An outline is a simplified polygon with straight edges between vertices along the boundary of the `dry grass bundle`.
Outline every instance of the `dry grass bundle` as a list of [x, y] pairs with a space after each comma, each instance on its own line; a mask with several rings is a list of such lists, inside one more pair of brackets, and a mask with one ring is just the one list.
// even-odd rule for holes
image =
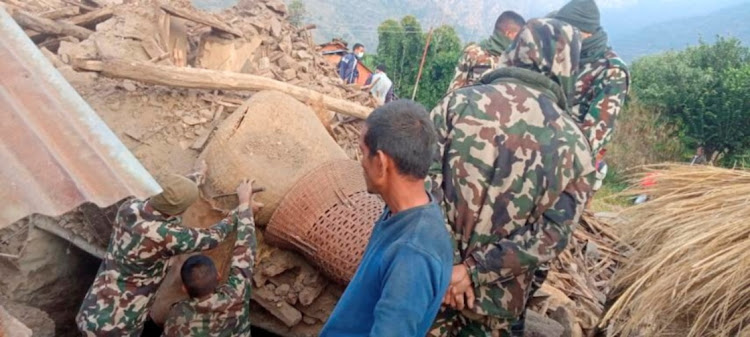
[[622, 290], [619, 297], [610, 309], [603, 322], [611, 321], [613, 329], [624, 337], [646, 328], [649, 336], [664, 335], [676, 325], [684, 324], [685, 331], [680, 336], [750, 336], [750, 215], [750, 172], [702, 166], [664, 165], [648, 167], [637, 179], [650, 175], [656, 182], [653, 186], [630, 191], [634, 194], [646, 193], [652, 198], [647, 203], [627, 209], [621, 216], [628, 221], [622, 226], [623, 239], [636, 249], [615, 277], [615, 287]]

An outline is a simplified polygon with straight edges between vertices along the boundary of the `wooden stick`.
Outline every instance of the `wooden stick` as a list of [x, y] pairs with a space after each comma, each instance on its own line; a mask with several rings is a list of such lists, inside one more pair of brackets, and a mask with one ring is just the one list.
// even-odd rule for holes
[[[212, 199], [215, 199], [224, 197], [237, 195], [236, 191], [232, 193], [229, 193], [217, 195], [212, 197]], [[265, 191], [266, 189], [263, 187], [257, 187], [252, 189], [252, 193], [260, 193]]]
[[304, 31], [312, 30], [317, 28], [318, 27], [314, 24], [308, 24], [308, 25], [298, 28], [297, 27], [296, 33], [298, 34]]
[[274, 90], [283, 92], [303, 102], [321, 102], [326, 109], [345, 115], [363, 119], [367, 118], [372, 109], [352, 102], [331, 97], [310, 89], [303, 88], [260, 76], [247, 74], [212, 70], [157, 65], [145, 62], [111, 59], [98, 61], [79, 60], [75, 59], [71, 61], [77, 69], [89, 71], [100, 71], [102, 75], [114, 78], [123, 78], [153, 84], [184, 88], [215, 90], [244, 90], [251, 91]]
[[38, 32], [70, 36], [83, 40], [87, 39], [93, 32], [93, 31], [65, 22], [59, 21], [55, 21], [48, 19], [39, 17], [30, 13], [20, 10], [16, 10], [11, 13], [14, 20], [21, 26]]
[[2, 253], [0, 253], [0, 257], [12, 259], [18, 259], [21, 257], [18, 255], [14, 255]]
[[51, 10], [40, 13], [39, 12], [39, 16], [48, 19], [55, 20], [64, 18], [80, 14], [80, 9], [76, 6], [67, 6], [65, 7]]
[[110, 19], [114, 14], [113, 10], [110, 8], [102, 8], [80, 15], [70, 18], [63, 21], [79, 26], [84, 26], [89, 27]]
[[88, 6], [85, 5], [72, 0], [61, 0], [65, 3], [66, 3], [77, 6], [83, 10], [90, 12], [96, 10], [96, 8]]
[[207, 15], [202, 15], [183, 9], [171, 6], [172, 5], [162, 4], [161, 8], [169, 14], [188, 20], [209, 26], [220, 31], [226, 32], [242, 38], [243, 32], [232, 27], [227, 24]]

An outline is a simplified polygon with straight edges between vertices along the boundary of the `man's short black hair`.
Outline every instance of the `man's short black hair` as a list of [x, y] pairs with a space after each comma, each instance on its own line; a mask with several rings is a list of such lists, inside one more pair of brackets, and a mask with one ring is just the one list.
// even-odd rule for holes
[[427, 174], [436, 150], [436, 134], [433, 124], [429, 118], [428, 113], [422, 105], [410, 100], [397, 100], [384, 105], [373, 111], [368, 117], [365, 123], [367, 130], [363, 141], [370, 151], [369, 155], [372, 156], [381, 151], [393, 159], [400, 173], [418, 179], [424, 179]]
[[378, 65], [376, 69], [383, 72], [386, 72], [386, 66], [383, 64], [379, 64], [381, 65]]
[[213, 293], [218, 284], [218, 272], [212, 260], [207, 256], [199, 254], [191, 257], [187, 259], [181, 268], [181, 278], [190, 298], [201, 297]]
[[359, 48], [361, 47], [364, 48], [364, 45], [360, 43], [356, 43], [353, 48], [352, 50], [355, 51]]
[[504, 32], [508, 31], [513, 28], [522, 29], [526, 23], [524, 18], [519, 14], [513, 11], [504, 11], [497, 19], [495, 25], [495, 31], [500, 32]]

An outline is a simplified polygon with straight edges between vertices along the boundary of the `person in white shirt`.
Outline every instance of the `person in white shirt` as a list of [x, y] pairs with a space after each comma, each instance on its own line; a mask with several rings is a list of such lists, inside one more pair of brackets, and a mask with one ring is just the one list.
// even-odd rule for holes
[[387, 75], [385, 65], [382, 64], [377, 66], [375, 75], [373, 76], [371, 84], [362, 88], [366, 89], [370, 89], [370, 94], [374, 97], [376, 101], [378, 106], [388, 103], [387, 95], [393, 84]]

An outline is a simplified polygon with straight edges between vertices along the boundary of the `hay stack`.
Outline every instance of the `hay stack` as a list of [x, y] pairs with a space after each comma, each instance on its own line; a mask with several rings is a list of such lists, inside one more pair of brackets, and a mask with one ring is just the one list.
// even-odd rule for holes
[[750, 224], [750, 172], [702, 166], [668, 165], [648, 168], [657, 183], [650, 188], [635, 190], [634, 194], [646, 193], [652, 198], [649, 202], [626, 210], [622, 218], [629, 220], [622, 229], [623, 239], [634, 246], [635, 251], [615, 278], [615, 286], [621, 290], [620, 295], [607, 314], [603, 323], [610, 321], [614, 330], [624, 336], [645, 329], [648, 336], [664, 335], [674, 328], [685, 328], [678, 335], [690, 337], [721, 336], [750, 336]]

